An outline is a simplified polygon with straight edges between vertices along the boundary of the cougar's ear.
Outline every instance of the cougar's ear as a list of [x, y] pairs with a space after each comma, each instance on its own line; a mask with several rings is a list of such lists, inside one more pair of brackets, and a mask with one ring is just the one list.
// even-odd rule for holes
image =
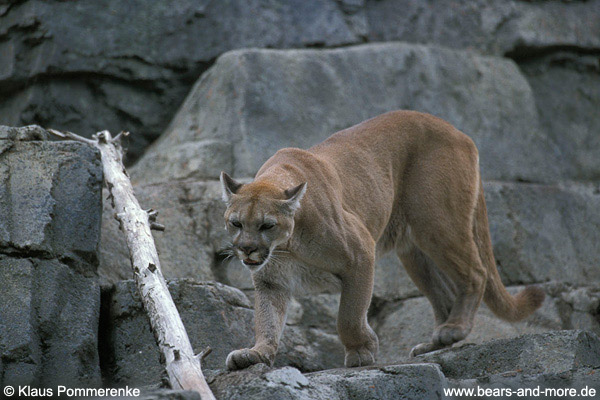
[[226, 173], [222, 171], [220, 176], [220, 180], [222, 188], [222, 198], [224, 202], [229, 203], [233, 194], [237, 193], [237, 191], [244, 185], [236, 181], [232, 178]]
[[294, 213], [300, 207], [300, 203], [306, 191], [307, 187], [307, 182], [303, 183], [290, 189], [285, 190], [285, 194], [287, 198], [284, 202], [284, 208], [289, 212]]

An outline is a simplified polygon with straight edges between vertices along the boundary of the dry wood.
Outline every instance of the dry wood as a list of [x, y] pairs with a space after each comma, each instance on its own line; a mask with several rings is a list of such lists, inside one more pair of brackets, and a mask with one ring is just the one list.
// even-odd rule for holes
[[151, 228], [164, 231], [164, 227], [156, 222], [157, 212], [153, 210], [142, 210], [133, 192], [133, 188], [122, 162], [123, 153], [120, 143], [120, 137], [128, 135], [124, 131], [112, 139], [109, 131], [98, 132], [91, 140], [72, 133], [48, 130], [59, 137], [85, 142], [98, 148], [101, 154], [105, 181], [110, 193], [120, 227], [125, 235], [138, 291], [150, 320], [152, 329], [158, 345], [164, 356], [168, 378], [173, 389], [194, 390], [200, 393], [202, 400], [215, 400], [201, 370], [201, 361], [211, 350], [207, 349], [198, 355], [194, 355], [188, 336], [168, 289], [161, 271], [158, 255], [151, 232]]

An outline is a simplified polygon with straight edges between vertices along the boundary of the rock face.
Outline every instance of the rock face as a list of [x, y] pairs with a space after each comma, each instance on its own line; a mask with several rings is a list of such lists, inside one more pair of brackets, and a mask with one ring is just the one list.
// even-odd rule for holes
[[[146, 209], [153, 208], [160, 211], [159, 220], [168, 224], [166, 231], [154, 233], [155, 242], [160, 256], [162, 268], [168, 278], [192, 278], [196, 280], [215, 280], [215, 264], [226, 237], [223, 227], [222, 217], [224, 210], [221, 199], [220, 188], [216, 182], [173, 182], [173, 184], [136, 186], [135, 193], [142, 207]], [[113, 282], [123, 279], [132, 279], [132, 272], [127, 249], [122, 232], [113, 216], [114, 212], [109, 202], [104, 202], [100, 254], [101, 264], [99, 272], [104, 280]]]
[[[253, 331], [251, 304], [245, 295], [236, 289], [215, 283], [197, 283], [183, 280], [170, 282], [169, 290], [177, 306], [195, 351], [199, 352], [210, 345], [213, 351], [203, 364], [204, 368], [218, 368], [223, 366], [229, 349], [245, 346]], [[140, 301], [133, 281], [123, 281], [116, 285], [109, 293], [105, 293], [105, 317], [104, 326], [106, 330], [103, 334], [107, 341], [103, 352], [107, 358], [105, 374], [110, 375], [112, 383], [127, 383], [137, 385], [149, 385], [159, 382], [164, 369], [160, 361], [160, 355], [150, 328], [149, 322]]]
[[101, 384], [97, 335], [100, 300], [100, 292], [96, 275], [98, 242], [100, 235], [100, 219], [102, 171], [96, 151], [81, 143], [47, 142], [42, 140], [48, 135], [40, 127], [10, 128], [1, 126], [0, 131], [0, 284], [2, 288], [0, 295], [0, 382], [7, 385], [70, 385], [97, 386]]
[[297, 369], [286, 367], [270, 371], [259, 365], [243, 371], [215, 377], [210, 386], [217, 397], [225, 399], [271, 398], [286, 399], [332, 399], [336, 400], [349, 399], [364, 399], [368, 400], [397, 398], [399, 392], [407, 398], [432, 399], [443, 399], [443, 389], [447, 387], [446, 380], [436, 364], [416, 364], [403, 366], [397, 365], [366, 369], [330, 370], [307, 375], [302, 375]]
[[517, 1], [513, 0], [498, 2], [459, 0], [426, 1], [410, 0], [399, 1], [389, 0], [366, 1], [365, 9], [369, 25], [369, 39], [375, 41], [388, 41], [397, 40], [420, 43], [434, 43], [453, 48], [472, 48], [484, 53], [503, 55], [515, 55], [561, 47], [570, 47], [574, 49], [600, 49], [600, 22], [597, 17], [600, 12], [600, 1], [582, 2], [545, 2], [541, 3]]
[[[177, 3], [132, 1], [126, 5], [114, 0], [101, 5], [91, 0], [80, 1], [75, 8], [70, 3], [27, 0], [0, 5], [0, 120], [7, 124], [20, 125], [35, 123], [89, 135], [104, 128], [113, 131], [125, 129], [136, 133], [129, 143], [131, 161], [140, 156], [144, 148], [162, 132], [183, 100], [191, 85], [222, 53], [234, 49], [253, 47], [272, 48], [335, 47], [365, 42], [402, 41], [476, 50], [485, 54], [508, 55], [517, 59], [525, 55], [548, 53], [564, 50], [579, 59], [580, 53], [595, 54], [600, 47], [600, 1], [543, 2], [463, 0], [458, 1], [378, 0], [293, 0], [282, 3], [265, 0], [213, 2], [181, 1]], [[560, 100], [560, 91], [553, 91], [553, 98]], [[564, 80], [554, 85], [569, 88]]]
[[[6, 251], [25, 251], [40, 252], [50, 255], [58, 255], [82, 262], [87, 268], [96, 268], [96, 253], [99, 236], [100, 213], [96, 211], [88, 212], [102, 205], [99, 190], [102, 178], [99, 156], [96, 151], [80, 143], [12, 140], [6, 138], [14, 137], [19, 138], [19, 129], [0, 127], [0, 205], [3, 215], [0, 219], [0, 248]], [[39, 128], [20, 129], [27, 134], [37, 134]]]
[[568, 175], [580, 180], [600, 180], [600, 163], [598, 155], [600, 151], [600, 117], [598, 111], [600, 104], [600, 62], [598, 56], [584, 55], [577, 55], [567, 52], [558, 52], [532, 60], [526, 59], [520, 62], [520, 66], [532, 88], [539, 114], [542, 128], [558, 147], [562, 158], [567, 161]]
[[600, 265], [600, 256], [595, 249], [600, 229], [600, 221], [597, 210], [600, 205], [600, 192], [597, 184], [581, 184], [565, 183], [549, 185], [537, 185], [498, 183], [486, 183], [484, 187], [486, 195], [492, 240], [499, 270], [504, 282], [510, 284], [542, 282], [552, 280], [583, 284], [597, 281], [600, 277], [597, 266]]
[[[169, 289], [183, 321], [195, 351], [199, 352], [210, 345], [213, 351], [203, 362], [203, 368], [213, 369], [224, 368], [226, 356], [230, 351], [245, 347], [251, 347], [254, 343], [253, 309], [250, 301], [240, 290], [217, 283], [199, 283], [189, 280], [174, 280], [169, 282]], [[159, 382], [164, 370], [147, 318], [136, 291], [133, 281], [122, 281], [104, 294], [103, 329], [102, 335], [105, 339], [102, 349], [105, 378], [113, 384], [150, 385]], [[276, 366], [294, 365], [305, 371], [315, 371], [343, 364], [343, 350], [336, 334], [321, 328], [313, 328], [300, 319], [290, 322], [283, 337]]]
[[[438, 363], [447, 377], [455, 379], [478, 378], [488, 375], [493, 375], [508, 371], [522, 371], [528, 374], [553, 374], [575, 370], [582, 368], [598, 368], [600, 357], [600, 341], [597, 335], [582, 331], [562, 331], [533, 335], [525, 335], [515, 339], [506, 340], [497, 340], [478, 346], [464, 346], [460, 348], [445, 350], [416, 358], [421, 361]], [[469, 363], [462, 362], [468, 358]]]
[[242, 371], [211, 376], [209, 382], [217, 397], [227, 399], [266, 398], [307, 399], [387, 399], [398, 398], [399, 393], [407, 398], [436, 399], [452, 398], [454, 393], [448, 391], [457, 388], [491, 389], [501, 387], [517, 390], [521, 388], [573, 388], [580, 393], [584, 388], [597, 390], [600, 386], [600, 380], [597, 376], [600, 342], [597, 336], [579, 331], [563, 331], [536, 335], [529, 335], [511, 340], [496, 340], [483, 345], [446, 350], [413, 360], [417, 364], [407, 365], [395, 365], [325, 371], [303, 375], [297, 370], [289, 367], [273, 370], [258, 365]]
[[[210, 345], [214, 352], [202, 363], [205, 369], [222, 369], [227, 355], [231, 350], [253, 346], [253, 310], [247, 297], [237, 289], [216, 283], [199, 283], [189, 280], [172, 280], [168, 286], [180, 313], [196, 353]], [[160, 357], [132, 281], [124, 281], [114, 286], [112, 290], [104, 293], [104, 303], [102, 336], [106, 338], [100, 350], [106, 357], [103, 364], [106, 382], [119, 385], [150, 385], [159, 381], [164, 369], [161, 364]], [[343, 363], [343, 348], [336, 334], [335, 319], [340, 297], [333, 295], [320, 295], [299, 299], [291, 306], [275, 366], [291, 366], [303, 372], [316, 371], [341, 367]], [[542, 333], [550, 330], [571, 329], [586, 329], [600, 335], [600, 292], [592, 287], [575, 287], [560, 283], [551, 283], [543, 286], [549, 296], [541, 310], [528, 320], [517, 324], [506, 323], [493, 316], [484, 305], [477, 315], [474, 329], [466, 343], [485, 343], [493, 339], [513, 338], [528, 333]], [[380, 339], [379, 364], [394, 364], [405, 361], [410, 348], [430, 337], [433, 329], [433, 317], [431, 308], [426, 299], [419, 297], [386, 303], [371, 310], [370, 321]], [[511, 287], [510, 291], [515, 293], [523, 287]], [[540, 369], [547, 365], [539, 361]], [[542, 336], [545, 340], [554, 336]]]
[[[536, 313], [524, 321], [517, 323], [508, 323], [499, 319], [483, 304], [476, 315], [473, 330], [464, 342], [481, 344], [493, 339], [513, 338], [523, 334], [540, 333], [551, 330], [570, 329], [585, 329], [600, 335], [600, 306], [597, 288], [587, 286], [575, 287], [562, 283], [547, 283], [542, 286], [547, 294], [547, 299]], [[412, 347], [430, 337], [433, 331], [433, 313], [429, 303], [423, 296], [387, 303], [380, 309], [374, 309], [370, 320], [380, 339], [380, 354], [377, 361], [384, 364], [397, 362], [407, 355]], [[509, 287], [509, 292], [515, 294], [524, 287]]]
[[138, 182], [151, 183], [184, 178], [215, 179], [223, 169], [239, 177], [252, 177], [267, 158], [284, 146], [307, 148], [320, 142], [335, 132], [390, 110], [409, 109], [431, 113], [448, 121], [473, 138], [480, 151], [480, 160], [484, 179], [550, 181], [561, 174], [561, 162], [551, 141], [540, 132], [532, 91], [514, 63], [506, 59], [479, 56], [474, 53], [399, 43], [389, 43], [324, 51], [306, 50], [242, 50], [224, 54], [195, 86], [177, 115], [163, 136], [149, 150], [131, 172]]
[[363, 33], [345, 21], [346, 15], [333, 0], [296, 0], [280, 4], [267, 0], [212, 2], [183, 1], [178, 3], [133, 1], [127, 4], [117, 1], [102, 4], [89, 0], [77, 3], [77, 8], [68, 3], [52, 3], [32, 0], [0, 6], [0, 113], [0, 120], [11, 125], [37, 123], [89, 135], [104, 128], [115, 132], [124, 129], [138, 133], [129, 145], [131, 158], [138, 157], [145, 146], [159, 135], [177, 109], [193, 82], [217, 56], [228, 50], [245, 47], [300, 47], [316, 45], [335, 46], [358, 42]]

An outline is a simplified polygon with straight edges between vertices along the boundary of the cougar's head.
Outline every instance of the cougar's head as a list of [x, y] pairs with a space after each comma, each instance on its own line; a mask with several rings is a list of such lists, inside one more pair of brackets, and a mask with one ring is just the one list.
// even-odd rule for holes
[[306, 191], [306, 183], [283, 190], [266, 181], [257, 181], [247, 184], [239, 183], [223, 172], [221, 174], [222, 196], [228, 207], [224, 215], [227, 230], [231, 237], [231, 250], [237, 258], [252, 271], [258, 271], [269, 260], [277, 246], [286, 243], [292, 234], [294, 227], [294, 215], [300, 206], [300, 202]]

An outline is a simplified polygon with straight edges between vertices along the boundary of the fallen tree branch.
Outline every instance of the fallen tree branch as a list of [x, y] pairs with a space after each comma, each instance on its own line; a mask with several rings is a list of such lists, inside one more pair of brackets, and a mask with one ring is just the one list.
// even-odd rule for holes
[[151, 232], [152, 225], [159, 230], [164, 230], [164, 226], [156, 223], [158, 212], [151, 209], [143, 211], [134, 195], [131, 183], [122, 162], [123, 153], [119, 139], [129, 133], [122, 132], [112, 139], [109, 131], [98, 132], [91, 140], [69, 132], [61, 132], [52, 129], [48, 131], [57, 136], [82, 142], [95, 146], [101, 153], [105, 182], [115, 209], [115, 218], [119, 221], [121, 229], [125, 235], [138, 291], [150, 320], [151, 326], [158, 345], [164, 356], [166, 369], [172, 389], [194, 390], [200, 393], [202, 400], [215, 400], [201, 370], [201, 361], [210, 351], [210, 347], [198, 355], [194, 355], [187, 333], [172, 299], [161, 271], [157, 252]]

